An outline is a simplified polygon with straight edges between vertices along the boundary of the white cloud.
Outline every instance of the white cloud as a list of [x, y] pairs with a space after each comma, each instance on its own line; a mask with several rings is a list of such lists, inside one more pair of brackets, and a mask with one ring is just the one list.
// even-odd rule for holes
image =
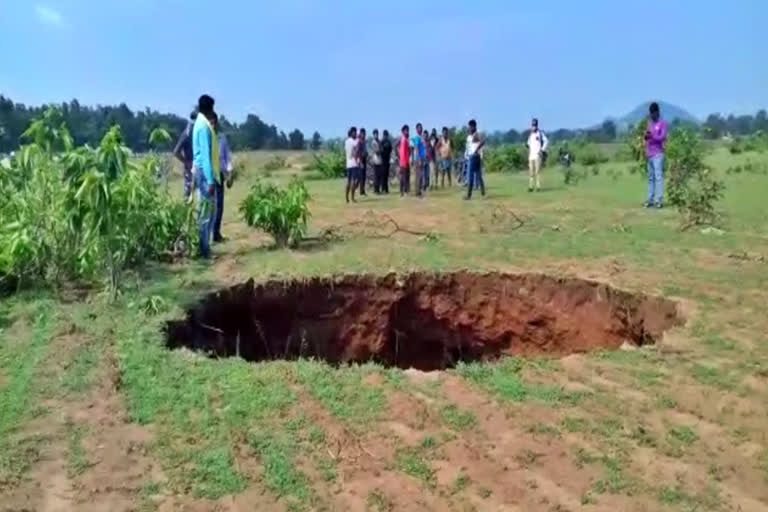
[[67, 24], [60, 12], [54, 9], [44, 5], [35, 5], [35, 12], [39, 21], [43, 24], [59, 28], [63, 28], [67, 26]]

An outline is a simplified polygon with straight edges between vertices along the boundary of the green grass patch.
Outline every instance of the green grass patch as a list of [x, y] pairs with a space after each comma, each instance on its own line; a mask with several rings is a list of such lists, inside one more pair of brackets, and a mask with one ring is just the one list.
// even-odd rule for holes
[[67, 468], [69, 478], [74, 478], [80, 475], [92, 465], [88, 460], [83, 444], [83, 439], [88, 431], [86, 425], [78, 425], [71, 423], [67, 423], [66, 427], [68, 440], [68, 464]]
[[455, 431], [463, 431], [471, 429], [475, 427], [478, 421], [472, 412], [462, 410], [457, 406], [453, 404], [449, 404], [440, 409], [440, 416], [444, 424]]
[[137, 318], [121, 317], [115, 328], [122, 386], [132, 420], [142, 423], [155, 423], [157, 436], [156, 451], [169, 477], [169, 487], [178, 493], [190, 489], [197, 496], [214, 499], [241, 491], [246, 486], [246, 479], [235, 469], [233, 453], [236, 439], [244, 439], [251, 429], [271, 429], [273, 418], [278, 417], [296, 400], [295, 394], [290, 390], [291, 374], [286, 363], [250, 364], [238, 359], [214, 360], [166, 350], [161, 341], [161, 319], [135, 311]]
[[581, 433], [586, 432], [589, 428], [589, 421], [584, 418], [580, 418], [576, 417], [566, 416], [561, 422], [561, 427], [566, 431], [570, 433]]
[[470, 477], [465, 472], [460, 472], [456, 477], [453, 482], [451, 486], [451, 494], [453, 495], [461, 493], [465, 490], [471, 485], [472, 481]]
[[598, 494], [626, 494], [631, 495], [634, 489], [634, 483], [626, 476], [625, 469], [626, 463], [620, 457], [604, 455], [596, 459], [602, 465], [603, 475], [593, 486], [593, 491]]
[[272, 431], [252, 432], [249, 437], [249, 443], [255, 454], [260, 460], [264, 469], [263, 480], [267, 488], [279, 497], [285, 498], [291, 508], [305, 508], [309, 506], [314, 497], [308, 478], [296, 467], [295, 460], [297, 448], [295, 441], [290, 435], [281, 435], [276, 433]]
[[[0, 389], [0, 482], [16, 483], [38, 458], [44, 437], [34, 435], [26, 436], [19, 431], [23, 423], [44, 410], [35, 406], [35, 397], [43, 383], [36, 381], [35, 376], [52, 340], [55, 323], [50, 302], [39, 300], [28, 305], [26, 315], [32, 318], [28, 327], [25, 320], [17, 320], [26, 323], [21, 331], [22, 338], [11, 341], [7, 339], [7, 329], [3, 329], [3, 338], [0, 344], [0, 374], [4, 377]], [[7, 319], [13, 314], [12, 308], [6, 305]]]
[[210, 499], [216, 499], [225, 495], [238, 493], [245, 489], [247, 483], [245, 477], [234, 468], [234, 458], [229, 448], [224, 445], [217, 447], [198, 452], [192, 457], [193, 465], [190, 471], [190, 479], [193, 483], [192, 490], [195, 496]]
[[686, 446], [690, 446], [699, 439], [698, 434], [691, 428], [687, 426], [679, 426], [673, 428], [669, 430], [668, 434], [670, 438]]
[[736, 377], [728, 371], [700, 364], [694, 364], [690, 371], [695, 380], [702, 384], [725, 391], [732, 391], [736, 389], [738, 385]]
[[65, 371], [61, 379], [61, 390], [65, 393], [81, 393], [87, 391], [95, 381], [93, 370], [98, 366], [100, 359], [100, 352], [92, 341], [91, 342], [77, 348], [74, 353], [71, 362]]
[[415, 448], [401, 448], [396, 451], [395, 458], [395, 467], [400, 471], [422, 482], [429, 487], [434, 487], [436, 483], [435, 472], [426, 459], [422, 450]]
[[331, 414], [347, 424], [355, 428], [362, 428], [371, 422], [380, 418], [386, 411], [386, 399], [383, 389], [363, 382], [364, 377], [370, 372], [366, 367], [354, 366], [338, 369], [321, 362], [310, 360], [302, 360], [295, 364], [297, 378], [311, 396], [325, 406]]
[[524, 380], [520, 374], [522, 367], [521, 361], [516, 358], [505, 358], [499, 362], [490, 364], [486, 363], [461, 363], [457, 368], [459, 375], [485, 390], [506, 401], [517, 402], [533, 401], [550, 404], [563, 404], [574, 405], [580, 402], [585, 394], [565, 391], [562, 387], [547, 386], [529, 383]]

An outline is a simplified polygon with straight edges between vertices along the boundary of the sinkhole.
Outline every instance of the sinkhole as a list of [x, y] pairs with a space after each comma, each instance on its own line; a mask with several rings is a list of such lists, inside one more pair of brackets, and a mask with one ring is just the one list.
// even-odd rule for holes
[[459, 361], [491, 360], [506, 355], [564, 355], [600, 349], [617, 349], [625, 342], [639, 346], [656, 342], [667, 328], [683, 323], [675, 302], [662, 298], [630, 293], [596, 282], [534, 274], [516, 274], [456, 272], [432, 274], [346, 275], [256, 283], [252, 280], [209, 294], [188, 310], [185, 318], [167, 323], [166, 330], [168, 348], [188, 348], [217, 358], [236, 356], [252, 361], [305, 358], [317, 358], [333, 364], [374, 361], [383, 365], [431, 371], [454, 367]]

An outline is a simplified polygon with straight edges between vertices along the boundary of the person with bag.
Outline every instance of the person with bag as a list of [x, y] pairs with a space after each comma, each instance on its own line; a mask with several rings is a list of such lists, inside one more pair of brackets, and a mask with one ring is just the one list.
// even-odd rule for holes
[[534, 118], [531, 124], [531, 131], [525, 146], [529, 149], [529, 192], [534, 192], [534, 186], [536, 191], [540, 191], [540, 172], [542, 167], [546, 161], [548, 145], [548, 139], [544, 133], [538, 128], [538, 120]]

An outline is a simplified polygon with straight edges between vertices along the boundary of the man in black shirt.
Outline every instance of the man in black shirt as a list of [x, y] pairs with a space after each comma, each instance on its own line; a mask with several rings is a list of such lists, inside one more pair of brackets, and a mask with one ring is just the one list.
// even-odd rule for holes
[[380, 190], [385, 194], [389, 194], [389, 183], [392, 149], [392, 145], [388, 130], [383, 130], [383, 137], [380, 145], [381, 155], [381, 171]]

